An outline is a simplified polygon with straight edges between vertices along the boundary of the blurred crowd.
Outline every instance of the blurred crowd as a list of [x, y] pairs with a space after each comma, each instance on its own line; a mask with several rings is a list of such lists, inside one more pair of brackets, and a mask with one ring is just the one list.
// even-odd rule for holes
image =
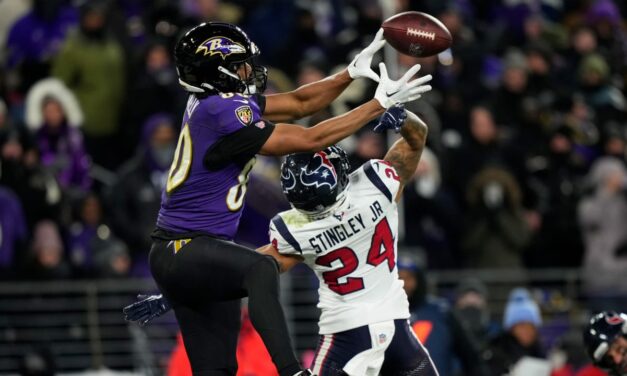
[[[178, 85], [171, 51], [179, 36], [198, 22], [219, 20], [239, 24], [261, 49], [260, 62], [269, 68], [269, 93], [288, 91], [341, 69], [376, 33], [384, 16], [378, 0], [179, 0], [3, 0], [0, 4], [0, 276], [5, 280], [148, 277], [146, 261], [162, 189], [176, 145], [186, 94]], [[395, 11], [416, 10], [433, 14], [447, 26], [453, 37], [452, 48], [434, 57], [418, 59], [399, 54], [397, 62], [386, 62], [398, 75], [417, 62], [422, 64], [421, 74], [434, 74], [433, 91], [408, 107], [421, 115], [431, 128], [427, 146], [412, 182], [404, 191], [401, 247], [421, 256], [429, 269], [582, 267], [584, 291], [599, 308], [626, 309], [627, 241], [627, 99], [627, 2], [614, 0], [449, 0], [394, 0]], [[253, 172], [237, 241], [255, 246], [267, 243], [267, 221], [288, 206], [279, 187], [279, 159], [260, 157]], [[341, 144], [350, 152], [352, 168], [371, 158], [382, 158], [394, 136], [373, 133], [371, 124]], [[373, 96], [375, 85], [358, 80], [328, 108], [300, 122], [304, 127], [344, 112]], [[513, 299], [525, 300], [525, 294], [519, 292]]]

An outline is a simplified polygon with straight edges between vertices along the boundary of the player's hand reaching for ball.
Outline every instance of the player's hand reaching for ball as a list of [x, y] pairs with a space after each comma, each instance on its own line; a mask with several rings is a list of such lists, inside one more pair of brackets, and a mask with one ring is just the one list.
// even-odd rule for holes
[[387, 109], [398, 103], [406, 103], [420, 98], [422, 94], [429, 91], [433, 88], [426, 84], [432, 79], [432, 75], [426, 75], [415, 79], [411, 81], [410, 80], [421, 68], [419, 63], [410, 68], [400, 79], [395, 81], [389, 78], [386, 67], [384, 63], [380, 63], [380, 79], [379, 84], [376, 90], [374, 98], [379, 102], [381, 106]]
[[348, 72], [351, 78], [355, 79], [364, 77], [369, 78], [376, 82], [379, 82], [379, 77], [371, 68], [372, 61], [374, 54], [384, 46], [386, 42], [383, 37], [383, 29], [379, 29], [374, 39], [369, 46], [368, 46], [359, 53], [348, 66]]

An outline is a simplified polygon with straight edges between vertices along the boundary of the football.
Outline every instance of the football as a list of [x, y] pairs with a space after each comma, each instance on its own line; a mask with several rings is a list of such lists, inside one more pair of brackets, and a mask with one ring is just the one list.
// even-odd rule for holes
[[425, 13], [414, 11], [408, 11], [392, 16], [383, 22], [382, 27], [384, 30], [384, 37], [389, 44], [401, 53], [415, 57], [425, 57], [437, 54], [445, 50], [451, 46], [452, 42], [452, 37], [449, 31], [443, 23], [434, 17]]

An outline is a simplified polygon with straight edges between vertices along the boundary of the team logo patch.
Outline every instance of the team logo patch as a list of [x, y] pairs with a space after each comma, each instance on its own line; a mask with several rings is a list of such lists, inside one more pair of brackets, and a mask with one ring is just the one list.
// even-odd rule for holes
[[337, 219], [337, 220], [341, 222], [342, 221], [345, 214], [345, 212], [343, 211], [341, 212], [337, 212], [333, 214], [333, 217]]
[[204, 56], [210, 56], [218, 54], [224, 59], [228, 56], [232, 54], [236, 54], [245, 53], [246, 49], [241, 45], [237, 43], [226, 37], [216, 36], [217, 37], [212, 37], [203, 42], [197, 49], [195, 53], [204, 53]]
[[236, 108], [235, 113], [238, 119], [241, 123], [245, 125], [249, 125], [252, 121], [253, 117], [252, 109], [248, 106], [241, 106], [241, 107]]
[[329, 160], [327, 154], [321, 151], [314, 154], [313, 159], [308, 166], [307, 170], [303, 170], [299, 180], [306, 186], [314, 186], [318, 188], [326, 184], [331, 189], [335, 188], [337, 184], [337, 174], [333, 165]]

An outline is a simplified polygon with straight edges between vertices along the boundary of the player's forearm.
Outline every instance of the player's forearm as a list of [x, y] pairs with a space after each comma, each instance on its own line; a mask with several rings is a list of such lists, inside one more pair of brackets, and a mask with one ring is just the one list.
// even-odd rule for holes
[[305, 85], [298, 88], [294, 91], [294, 94], [301, 104], [300, 109], [301, 113], [297, 115], [299, 118], [310, 115], [325, 108], [339, 96], [347, 87], [352, 81], [346, 69], [341, 71], [322, 80]]
[[263, 254], [273, 257], [277, 261], [279, 268], [280, 273], [283, 273], [289, 270], [299, 263], [303, 261], [303, 258], [297, 255], [284, 255], [279, 253], [275, 247], [271, 243], [256, 249], [257, 252]]
[[281, 123], [277, 124], [273, 132], [258, 153], [265, 155], [284, 155], [292, 153], [305, 152], [316, 152], [321, 150], [328, 146], [332, 145], [355, 132], [368, 122], [382, 114], [384, 110], [380, 105], [378, 101], [374, 99], [345, 114], [324, 121], [311, 128], [306, 128], [296, 125]]
[[375, 119], [382, 114], [385, 110], [377, 100], [373, 99], [360, 106], [344, 114], [324, 121], [311, 128], [306, 130], [307, 136], [314, 140], [314, 147], [312, 151], [317, 151], [334, 144], [354, 133], [367, 123]]
[[407, 118], [404, 125], [401, 130], [402, 138], [395, 142], [386, 155], [384, 159], [390, 163], [395, 169], [401, 180], [401, 184], [404, 184], [411, 179], [417, 167], [422, 151], [424, 147], [428, 131], [426, 124], [414, 114], [407, 110]]
[[428, 132], [428, 128], [426, 124], [416, 115], [410, 111], [406, 110], [407, 118], [404, 125], [401, 129], [401, 135], [411, 149], [418, 151], [422, 151], [425, 143]]

